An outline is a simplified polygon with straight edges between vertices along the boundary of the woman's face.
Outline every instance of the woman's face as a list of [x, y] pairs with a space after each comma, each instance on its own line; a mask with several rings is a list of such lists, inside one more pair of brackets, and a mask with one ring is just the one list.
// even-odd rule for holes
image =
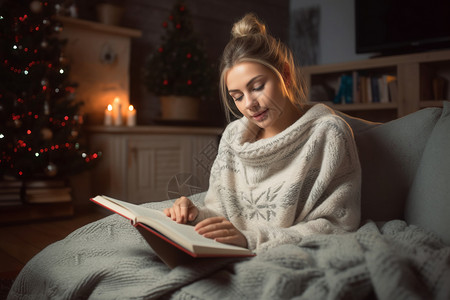
[[261, 64], [253, 62], [242, 62], [234, 66], [226, 73], [225, 78], [229, 94], [233, 98], [238, 109], [244, 116], [264, 130], [263, 137], [270, 137], [282, 131], [298, 119], [298, 113], [294, 106], [283, 91], [281, 82], [277, 76], [268, 68]]

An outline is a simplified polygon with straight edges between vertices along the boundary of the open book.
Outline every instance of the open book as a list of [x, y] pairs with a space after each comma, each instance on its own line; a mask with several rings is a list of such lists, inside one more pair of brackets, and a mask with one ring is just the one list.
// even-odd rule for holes
[[163, 212], [111, 198], [106, 196], [97, 196], [90, 199], [96, 203], [130, 220], [132, 225], [136, 227], [156, 253], [169, 267], [173, 267], [193, 257], [239, 257], [254, 256], [254, 253], [249, 249], [217, 242], [211, 239], [206, 238], [196, 232], [193, 226], [184, 224], [180, 224], [167, 217]]

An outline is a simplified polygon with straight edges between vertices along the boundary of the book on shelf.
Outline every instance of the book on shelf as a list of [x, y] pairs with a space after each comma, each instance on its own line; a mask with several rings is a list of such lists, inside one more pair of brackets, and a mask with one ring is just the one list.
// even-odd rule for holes
[[4, 180], [0, 181], [0, 207], [6, 207], [10, 206], [21, 205], [22, 203], [22, 191], [23, 184], [22, 186], [22, 181], [16, 180]]
[[131, 221], [131, 225], [135, 226], [158, 256], [171, 268], [183, 263], [189, 262], [197, 258], [232, 257], [245, 257], [254, 256], [254, 254], [250, 249], [222, 243], [204, 237], [196, 232], [192, 225], [177, 223], [167, 216], [161, 211], [144, 207], [105, 196], [97, 196], [90, 199], [94, 202]]
[[38, 180], [40, 179], [35, 179], [33, 180], [25, 181], [24, 184], [27, 189], [36, 188], [62, 188], [66, 187], [66, 183], [64, 180], [56, 179], [46, 179]]
[[26, 181], [24, 184], [24, 199], [26, 203], [34, 204], [39, 203], [46, 203], [69, 202], [72, 200], [71, 193], [71, 188], [67, 186], [65, 180], [57, 180], [52, 179], [48, 180], [36, 180]]
[[354, 71], [350, 74], [343, 74], [338, 79], [338, 90], [334, 98], [333, 103], [336, 104], [370, 103], [389, 103], [397, 100], [396, 83], [396, 76], [387, 74], [379, 75], [370, 75], [363, 72]]
[[65, 188], [45, 188], [29, 189], [29, 188], [25, 190], [25, 199], [27, 203], [47, 203], [64, 202], [68, 202], [72, 200], [71, 193], [71, 188], [67, 187]]

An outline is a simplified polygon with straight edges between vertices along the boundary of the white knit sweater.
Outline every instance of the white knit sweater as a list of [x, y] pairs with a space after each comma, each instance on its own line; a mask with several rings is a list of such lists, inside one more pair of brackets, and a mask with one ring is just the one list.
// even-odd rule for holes
[[282, 244], [300, 242], [303, 236], [319, 233], [340, 233], [357, 229], [360, 221], [360, 199], [361, 171], [353, 134], [348, 124], [325, 105], [319, 104], [313, 106], [298, 120], [282, 132], [273, 137], [254, 141], [259, 130], [244, 117], [229, 124], [223, 134], [216, 159], [211, 169], [210, 186], [205, 199], [205, 207], [201, 207], [196, 222], [212, 216], [223, 215], [229, 220], [246, 236], [249, 248], [258, 251]]

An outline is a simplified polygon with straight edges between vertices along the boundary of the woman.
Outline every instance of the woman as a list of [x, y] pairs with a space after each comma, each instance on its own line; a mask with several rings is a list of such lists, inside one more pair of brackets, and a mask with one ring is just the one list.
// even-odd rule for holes
[[360, 223], [360, 198], [361, 172], [356, 148], [351, 129], [346, 122], [322, 104], [308, 107], [302, 81], [289, 49], [266, 32], [265, 26], [253, 14], [248, 14], [233, 26], [231, 39], [225, 49], [222, 60], [220, 84], [223, 102], [226, 108], [236, 116], [240, 113], [243, 117], [231, 122], [224, 131], [217, 156], [211, 171], [210, 186], [206, 194], [204, 207], [197, 207], [186, 197], [178, 198], [172, 207], [164, 210], [167, 216], [180, 223], [194, 222], [197, 233], [220, 242], [237, 245], [258, 251], [282, 244], [299, 242], [304, 236], [319, 233], [341, 233], [355, 230]]

